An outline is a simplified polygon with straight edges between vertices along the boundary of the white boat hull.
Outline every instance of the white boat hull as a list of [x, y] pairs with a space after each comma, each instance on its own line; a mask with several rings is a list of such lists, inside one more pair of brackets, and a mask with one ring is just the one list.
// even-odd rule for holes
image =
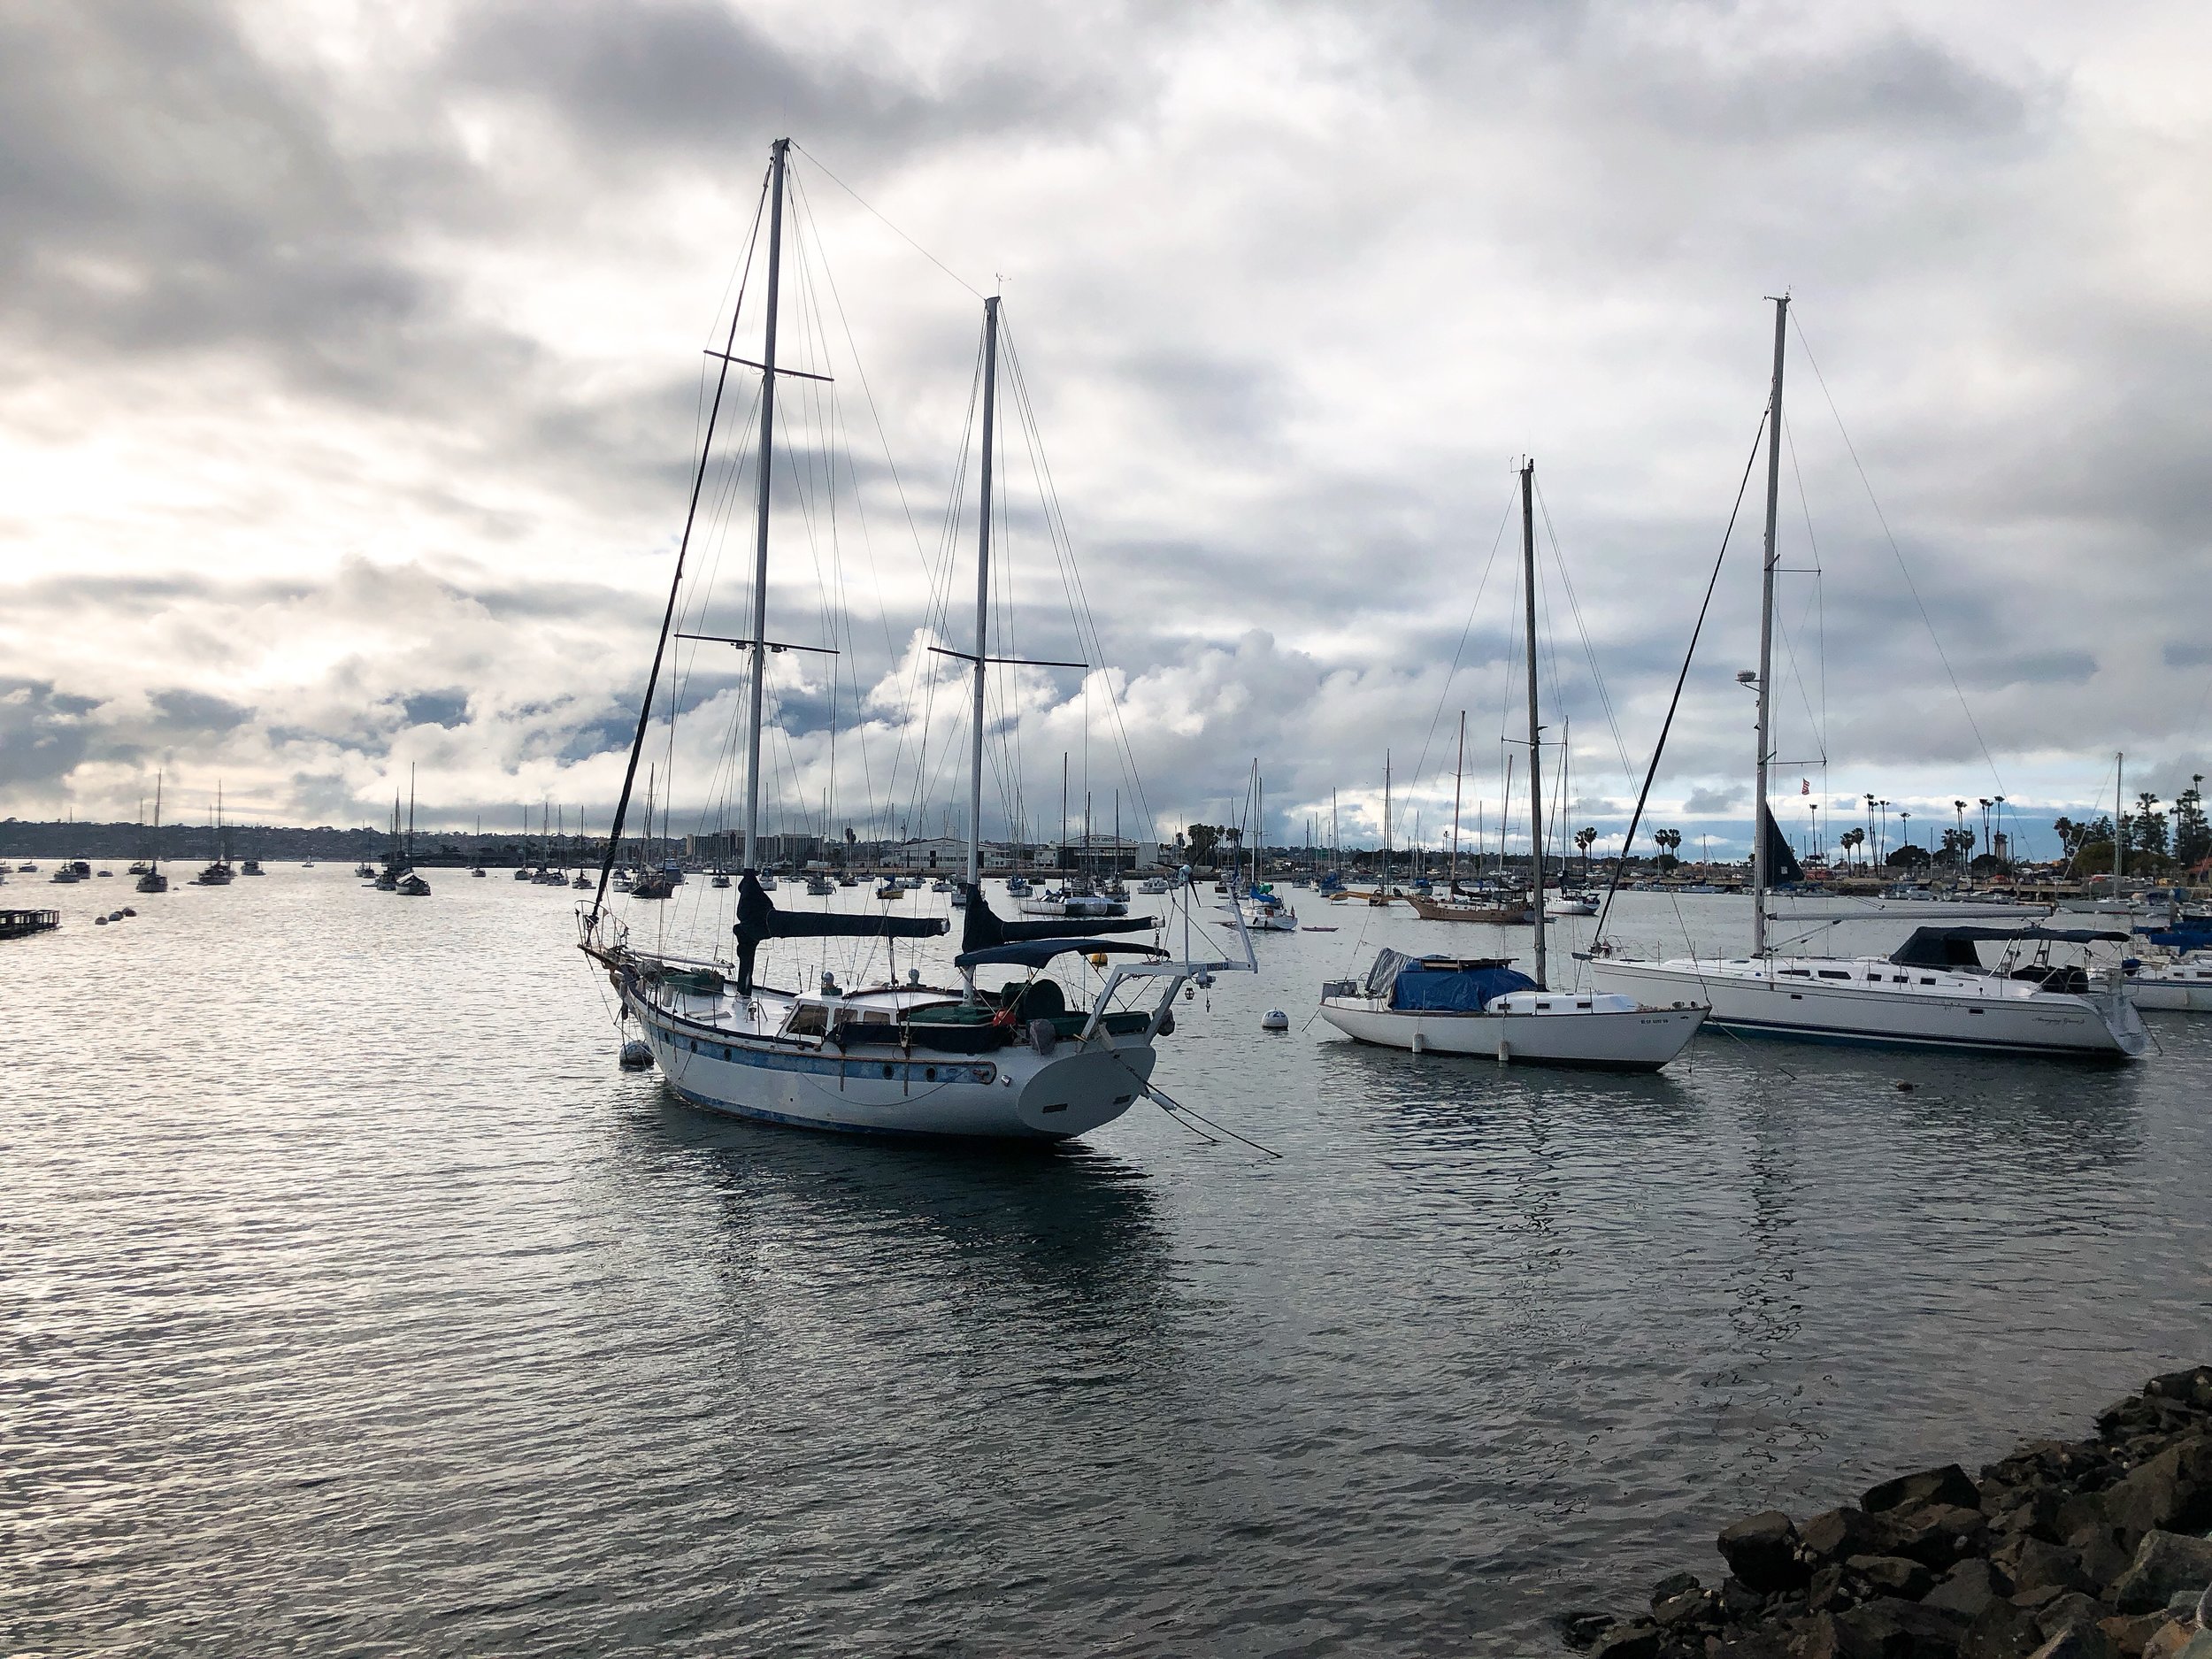
[[1660, 1002], [1681, 999], [1709, 1002], [1713, 1025], [1747, 1033], [1870, 1046], [1920, 1047], [2039, 1056], [2119, 1058], [2140, 1056], [2148, 1038], [2133, 1007], [2122, 996], [2097, 997], [2028, 991], [2024, 983], [1992, 976], [1937, 975], [1939, 984], [1923, 987], [1919, 971], [1899, 968], [1914, 983], [1898, 986], [1887, 973], [1881, 989], [1809, 972], [1808, 977], [1754, 977], [1750, 963], [1641, 962], [1599, 959], [1591, 963], [1592, 981], [1601, 989]]
[[1010, 1046], [975, 1056], [856, 1047], [849, 1051], [742, 1037], [698, 1024], [627, 992], [624, 997], [669, 1085], [687, 1102], [705, 1110], [763, 1121], [846, 1133], [968, 1139], [1063, 1140], [1099, 1127], [1123, 1115], [1140, 1096], [1156, 1063], [1156, 1052], [1141, 1035], [1062, 1041], [1048, 1057], [1026, 1046]]
[[1319, 1009], [1321, 1018], [1356, 1041], [1415, 1052], [1479, 1056], [1508, 1063], [1624, 1071], [1655, 1071], [1675, 1058], [1694, 1038], [1707, 1015], [1703, 1007], [1639, 1007], [1629, 1010], [1551, 1013], [1408, 1011], [1390, 1009], [1380, 998], [1324, 997]]
[[2186, 967], [2162, 969], [2146, 969], [2129, 979], [2128, 995], [2138, 1008], [2163, 1011], [2212, 1012], [2212, 968]]

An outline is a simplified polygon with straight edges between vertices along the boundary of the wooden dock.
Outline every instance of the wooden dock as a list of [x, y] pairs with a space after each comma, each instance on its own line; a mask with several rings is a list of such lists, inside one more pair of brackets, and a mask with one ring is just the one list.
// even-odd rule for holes
[[60, 922], [60, 912], [51, 910], [0, 910], [0, 939], [15, 938], [58, 928]]

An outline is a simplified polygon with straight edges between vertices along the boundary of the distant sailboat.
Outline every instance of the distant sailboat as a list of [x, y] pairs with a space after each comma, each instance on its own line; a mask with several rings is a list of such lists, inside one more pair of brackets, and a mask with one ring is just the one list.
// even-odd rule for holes
[[169, 890], [169, 879], [159, 869], [159, 842], [163, 781], [163, 774], [157, 772], [152, 838], [148, 863], [144, 872], [139, 875], [135, 887], [137, 892], [150, 895], [165, 894]]
[[215, 857], [194, 879], [194, 885], [210, 887], [230, 885], [234, 879], [234, 872], [228, 862], [222, 820], [222, 788], [219, 781], [219, 792], [211, 833]]

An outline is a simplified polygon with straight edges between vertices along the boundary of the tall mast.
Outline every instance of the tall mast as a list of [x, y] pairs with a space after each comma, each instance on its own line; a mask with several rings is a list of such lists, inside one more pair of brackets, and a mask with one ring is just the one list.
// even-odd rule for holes
[[154, 819], [154, 830], [150, 866], [152, 870], [157, 872], [158, 861], [163, 776], [157, 771], [157, 794]]
[[781, 234], [788, 139], [778, 139], [772, 147], [771, 215], [763, 356], [751, 649], [752, 667], [748, 719], [748, 774], [743, 869], [755, 871], [760, 797], [760, 772], [766, 647], [766, 611]]
[[1527, 460], [1521, 470], [1524, 539], [1528, 740], [1531, 755], [1529, 779], [1531, 824], [1532, 913], [1534, 924], [1534, 976], [1540, 989], [1547, 987], [1543, 844], [1537, 635], [1536, 575], [1532, 522], [1532, 460]]
[[981, 871], [980, 818], [984, 756], [985, 695], [989, 561], [992, 520], [994, 443], [999, 296], [986, 298], [977, 585], [972, 669], [972, 721], [969, 843], [966, 879], [971, 887], [979, 881]]
[[1391, 752], [1386, 749], [1386, 781], [1383, 821], [1383, 854], [1381, 877], [1381, 895], [1386, 900], [1390, 895], [1391, 841], [1392, 832], [1391, 817]]
[[1765, 833], [1770, 758], [1770, 690], [1775, 577], [1778, 559], [1777, 528], [1786, 319], [1788, 296], [1772, 299], [1776, 307], [1771, 387], [1767, 427], [1768, 462], [1764, 529], [1760, 649], [1757, 683], [1756, 749], [1753, 847], [1753, 955], [1755, 959], [1766, 955], [1765, 898], [1770, 874]]

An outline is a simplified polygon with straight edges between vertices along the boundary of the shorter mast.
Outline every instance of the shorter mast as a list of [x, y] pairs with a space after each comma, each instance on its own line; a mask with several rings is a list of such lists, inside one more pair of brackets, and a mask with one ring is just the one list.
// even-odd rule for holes
[[2121, 897], [2126, 846], [2124, 800], [2124, 753], [2116, 751], [2116, 811], [2114, 843], [2115, 849], [2113, 894], [2116, 900]]
[[1380, 895], [1386, 901], [1390, 895], [1390, 876], [1392, 859], [1392, 832], [1391, 760], [1390, 752], [1386, 749], [1384, 812], [1383, 817], [1383, 851]]
[[1448, 891], [1455, 895], [1458, 889], [1457, 874], [1459, 850], [1466, 717], [1463, 710], [1460, 715], [1455, 777], [1455, 794], [1452, 841], [1449, 860]]
[[1532, 460], [1528, 460], [1521, 470], [1524, 533], [1528, 741], [1531, 751], [1530, 789], [1532, 900], [1534, 932], [1534, 975], [1539, 989], [1547, 988], [1543, 844], [1537, 636], [1536, 575], [1532, 522]]

